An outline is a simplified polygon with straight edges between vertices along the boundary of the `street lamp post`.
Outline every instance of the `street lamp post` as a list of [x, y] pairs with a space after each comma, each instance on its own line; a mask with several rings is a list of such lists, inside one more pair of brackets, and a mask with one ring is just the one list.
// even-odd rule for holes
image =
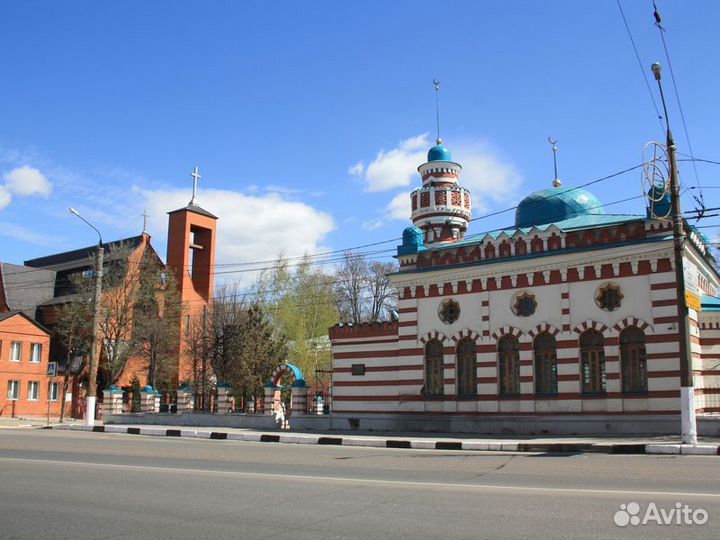
[[658, 85], [666, 123], [666, 142], [669, 164], [669, 177], [671, 201], [671, 214], [673, 226], [673, 241], [678, 311], [679, 353], [681, 385], [681, 428], [683, 444], [697, 445], [697, 435], [695, 409], [694, 386], [689, 337], [689, 316], [685, 292], [685, 281], [683, 259], [684, 224], [681, 212], [680, 197], [680, 190], [676, 157], [676, 148], [670, 127], [666, 104], [661, 81], [661, 67], [659, 63], [654, 63], [651, 68]]
[[102, 237], [98, 229], [85, 219], [80, 214], [75, 208], [69, 208], [69, 211], [95, 230], [99, 237], [95, 265], [95, 280], [94, 303], [92, 333], [91, 352], [88, 385], [86, 400], [85, 423], [90, 426], [94, 425], [95, 421], [95, 416], [97, 385], [97, 375], [99, 363], [99, 354], [98, 339], [100, 320], [100, 309], [102, 286], [104, 251]]

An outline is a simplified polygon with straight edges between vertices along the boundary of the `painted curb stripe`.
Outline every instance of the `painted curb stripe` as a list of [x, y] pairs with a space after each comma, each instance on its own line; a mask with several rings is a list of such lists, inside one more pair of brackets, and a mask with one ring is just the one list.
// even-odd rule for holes
[[403, 440], [387, 440], [385, 441], [387, 449], [388, 448], [400, 448], [407, 449], [411, 448], [411, 441]]
[[320, 437], [317, 442], [317, 444], [322, 445], [342, 445], [343, 438], [331, 437]]
[[435, 450], [462, 450], [462, 443], [459, 441], [436, 441], [435, 444]]
[[89, 426], [77, 425], [50, 426], [51, 429], [138, 435], [199, 438], [218, 440], [240, 440], [248, 442], [331, 445], [336, 446], [381, 447], [400, 449], [427, 449], [461, 451], [495, 451], [541, 453], [601, 453], [622, 455], [643, 454], [660, 455], [665, 454], [700, 455], [720, 455], [720, 445], [701, 445], [690, 447], [679, 444], [658, 444], [624, 443], [618, 444], [594, 443], [508, 443], [469, 441], [447, 441], [345, 438], [328, 436], [282, 435], [250, 433], [233, 433], [186, 429], [172, 429], [125, 427], [111, 425], [105, 426]]

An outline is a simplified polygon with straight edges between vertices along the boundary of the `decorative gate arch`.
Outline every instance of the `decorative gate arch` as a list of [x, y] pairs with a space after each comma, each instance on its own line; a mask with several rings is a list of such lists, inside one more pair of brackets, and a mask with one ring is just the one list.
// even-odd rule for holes
[[281, 399], [281, 390], [285, 387], [280, 384], [281, 380], [286, 374], [290, 374], [293, 378], [293, 382], [290, 387], [291, 393], [290, 414], [307, 414], [307, 384], [300, 369], [296, 366], [289, 363], [285, 363], [274, 369], [265, 386], [264, 409], [264, 414], [272, 414], [274, 409]]

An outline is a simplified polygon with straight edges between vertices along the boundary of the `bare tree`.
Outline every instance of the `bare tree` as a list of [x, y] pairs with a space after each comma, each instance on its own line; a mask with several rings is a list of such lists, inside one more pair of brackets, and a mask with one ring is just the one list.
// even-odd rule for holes
[[363, 291], [369, 275], [369, 269], [367, 261], [364, 256], [348, 251], [343, 254], [343, 261], [337, 273], [337, 283], [335, 289], [336, 300], [341, 318], [355, 322], [364, 321], [366, 312]]
[[369, 269], [367, 281], [367, 289], [370, 299], [370, 311], [369, 320], [374, 321], [388, 318], [389, 312], [396, 309], [397, 305], [397, 292], [387, 276], [397, 270], [395, 263], [389, 262], [383, 262], [375, 261], [369, 265]]
[[167, 272], [161, 262], [151, 257], [145, 257], [141, 264], [137, 299], [134, 305], [133, 312], [134, 323], [133, 334], [135, 349], [147, 362], [149, 384], [155, 389], [160, 382], [169, 384], [175, 377], [177, 346], [179, 335], [179, 320], [182, 314], [182, 308], [180, 298], [172, 272]]
[[213, 370], [218, 380], [231, 384], [236, 394], [246, 399], [262, 395], [263, 387], [274, 367], [284, 361], [287, 355], [286, 340], [278, 335], [262, 307], [257, 304], [247, 305], [244, 295], [239, 294], [237, 288], [226, 288], [217, 295], [213, 307], [210, 355]]
[[354, 322], [375, 321], [387, 317], [388, 313], [394, 309], [397, 303], [396, 291], [388, 279], [388, 275], [396, 271], [396, 265], [391, 262], [382, 262], [376, 261], [369, 264], [364, 254], [346, 252], [341, 265], [337, 273], [337, 283], [335, 287], [335, 295], [338, 308], [341, 318]]
[[196, 316], [191, 319], [187, 330], [186, 343], [186, 350], [192, 361], [192, 381], [186, 381], [190, 384], [194, 398], [195, 408], [204, 409], [208, 402], [209, 387], [208, 383], [212, 374], [211, 364], [209, 360], [211, 352], [211, 331], [212, 325], [208, 314], [204, 312], [203, 317]]
[[100, 310], [101, 317], [100, 326], [104, 356], [103, 367], [107, 375], [108, 383], [113, 384], [119, 379], [133, 351], [132, 335], [133, 317], [133, 308], [137, 298], [140, 281], [141, 268], [136, 265], [132, 265], [129, 260], [133, 250], [128, 245], [112, 246], [108, 254], [108, 263], [103, 282], [103, 292]]

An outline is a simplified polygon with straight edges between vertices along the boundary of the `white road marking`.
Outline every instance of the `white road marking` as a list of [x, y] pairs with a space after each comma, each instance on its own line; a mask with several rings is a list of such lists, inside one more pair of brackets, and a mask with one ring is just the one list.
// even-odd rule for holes
[[291, 480], [304, 481], [337, 482], [385, 486], [465, 489], [480, 490], [516, 491], [597, 495], [629, 495], [675, 497], [695, 497], [720, 498], [720, 493], [703, 493], [635, 490], [604, 489], [561, 488], [479, 484], [428, 482], [393, 480], [385, 480], [309, 475], [291, 475], [271, 473], [259, 473], [247, 472], [149, 466], [71, 461], [0, 457], [0, 462], [43, 464], [54, 466], [71, 466], [129, 470], [134, 471], [149, 471], [175, 474], [179, 473], [227, 476], [285, 481]]

